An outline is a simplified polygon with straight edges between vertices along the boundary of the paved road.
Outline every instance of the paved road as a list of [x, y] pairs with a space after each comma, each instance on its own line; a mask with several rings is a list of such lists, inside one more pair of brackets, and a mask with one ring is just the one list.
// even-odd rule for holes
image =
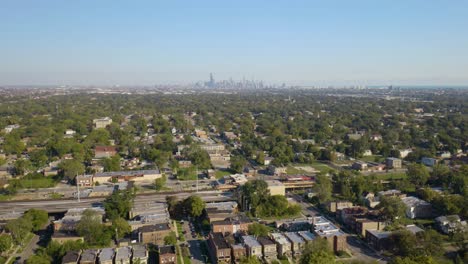
[[190, 254], [193, 258], [191, 260], [192, 263], [196, 264], [200, 264], [205, 263], [203, 259], [202, 252], [201, 254], [202, 251], [200, 247], [200, 243], [202, 243], [202, 241], [196, 238], [192, 237], [192, 234], [195, 230], [193, 225], [187, 221], [186, 220], [182, 226], [182, 228], [185, 233], [185, 237], [186, 243], [190, 246], [189, 248]]

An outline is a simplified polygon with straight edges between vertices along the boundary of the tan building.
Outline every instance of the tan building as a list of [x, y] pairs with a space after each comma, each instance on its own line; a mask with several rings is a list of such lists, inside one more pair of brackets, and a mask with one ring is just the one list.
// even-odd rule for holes
[[54, 241], [60, 243], [58, 244], [62, 244], [68, 241], [73, 241], [73, 242], [77, 241], [81, 241], [84, 242], [84, 238], [80, 236], [76, 235], [72, 233], [69, 234], [61, 232], [54, 232], [54, 233], [51, 238], [51, 241]]
[[233, 244], [235, 245], [231, 245], [231, 253], [232, 259], [234, 263], [239, 263], [242, 258], [246, 256], [246, 248], [241, 244]]
[[354, 228], [355, 232], [363, 237], [365, 237], [367, 229], [368, 230], [383, 230], [384, 226], [385, 228], [385, 223], [383, 222], [374, 221], [369, 219], [364, 218], [362, 219], [356, 219], [355, 222]]
[[341, 210], [345, 208], [348, 208], [353, 206], [353, 203], [348, 201], [332, 201], [334, 202], [329, 202], [327, 205], [328, 210], [331, 212], [336, 212], [337, 210]]
[[401, 159], [390, 157], [386, 159], [386, 165], [388, 169], [398, 169], [402, 167], [402, 163]]
[[94, 119], [93, 122], [94, 128], [98, 129], [102, 129], [105, 128], [112, 123], [112, 119], [108, 117], [103, 117], [105, 118]]
[[214, 221], [211, 223], [212, 231], [215, 232], [220, 232], [224, 234], [228, 233], [230, 234], [234, 234], [238, 232], [247, 232], [248, 230], [248, 226], [253, 223], [249, 220], [245, 220], [225, 219], [227, 220], [218, 221]]
[[277, 180], [267, 180], [266, 182], [268, 185], [268, 189], [270, 193], [270, 195], [280, 195], [284, 196], [285, 194], [285, 188], [284, 184]]
[[277, 258], [277, 251], [276, 244], [274, 241], [267, 237], [258, 237], [257, 239], [258, 241], [261, 245], [262, 246], [262, 250], [263, 258], [267, 260], [273, 260]]
[[94, 154], [95, 158], [99, 159], [102, 158], [109, 158], [117, 154], [117, 150], [116, 147], [112, 146], [96, 146], [94, 152]]
[[151, 182], [163, 176], [159, 170], [155, 169], [156, 170], [146, 170], [126, 171], [106, 172], [98, 173], [94, 174], [93, 179], [94, 183], [98, 182], [100, 183], [116, 181], [119, 182], [127, 181], [131, 181], [142, 182], [142, 181]]
[[134, 232], [136, 236], [138, 242], [146, 244], [150, 243], [155, 244], [163, 244], [164, 242], [164, 237], [166, 237], [171, 231], [171, 229], [168, 223], [164, 223], [166, 224], [159, 224], [143, 226], [139, 228]]
[[93, 186], [93, 175], [79, 175], [75, 177], [76, 185], [80, 186], [89, 187]]

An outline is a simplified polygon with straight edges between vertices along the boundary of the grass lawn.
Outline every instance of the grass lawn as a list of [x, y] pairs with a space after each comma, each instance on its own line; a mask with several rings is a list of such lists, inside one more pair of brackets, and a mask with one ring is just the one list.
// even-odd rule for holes
[[183, 169], [179, 169], [178, 173], [177, 174], [177, 179], [180, 180], [197, 180], [197, 174], [195, 170], [191, 168], [185, 168]]
[[181, 250], [179, 245], [176, 245], [177, 261], [178, 264], [184, 264], [183, 258], [181, 254]]
[[216, 169], [215, 174], [216, 179], [220, 179], [224, 177], [224, 176], [228, 176], [232, 174], [230, 171], [226, 170], [217, 170]]
[[37, 178], [29, 179], [25, 178], [21, 179], [13, 179], [9, 181], [9, 183], [19, 189], [31, 189], [44, 188], [48, 188], [55, 187], [57, 183], [57, 181], [52, 178], [46, 177], [42, 177], [44, 178]]
[[306, 171], [299, 169], [296, 168], [292, 166], [288, 166], [286, 169], [286, 173], [289, 174], [302, 174], [306, 173]]
[[12, 196], [11, 195], [1, 194], [0, 195], [0, 201], [5, 201], [10, 200]]
[[391, 173], [375, 174], [375, 175], [377, 179], [384, 180], [393, 180], [402, 179], [406, 179], [407, 177], [406, 173], [402, 172], [398, 173], [399, 172], [389, 172]]
[[288, 215], [273, 217], [274, 216], [270, 217], [259, 217], [263, 220], [271, 221], [274, 220], [278, 220], [289, 219], [298, 218], [302, 216], [302, 214], [300, 211], [298, 214], [292, 215]]
[[179, 240], [183, 242], [185, 241], [185, 237], [183, 233], [183, 231], [182, 224], [178, 221], [174, 221], [176, 222], [177, 232], [179, 234], [177, 234], [179, 238]]
[[326, 164], [322, 163], [318, 161], [313, 161], [311, 165], [313, 168], [321, 172], [328, 172], [328, 171], [333, 169], [331, 168]]

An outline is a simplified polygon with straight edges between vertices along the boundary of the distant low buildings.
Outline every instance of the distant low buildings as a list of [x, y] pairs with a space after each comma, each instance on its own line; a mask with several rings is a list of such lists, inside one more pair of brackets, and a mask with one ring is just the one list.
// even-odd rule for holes
[[353, 206], [353, 203], [348, 201], [332, 201], [327, 204], [327, 209], [331, 212], [337, 212], [337, 210], [341, 210], [345, 208], [348, 208]]
[[438, 165], [438, 160], [434, 158], [426, 157], [422, 157], [421, 159], [421, 163], [427, 166], [432, 167], [436, 165], [437, 163]]
[[228, 218], [228, 219], [220, 221], [214, 221], [211, 223], [212, 231], [215, 232], [220, 232], [224, 234], [228, 233], [231, 234], [235, 234], [239, 232], [244, 232], [245, 234], [248, 230], [248, 226], [252, 224], [252, 221], [251, 221], [247, 219], [238, 219]]
[[392, 157], [390, 157], [386, 159], [386, 165], [388, 169], [400, 169], [402, 167], [402, 163], [401, 159], [396, 158]]
[[406, 206], [406, 215], [407, 217], [412, 219], [417, 218], [427, 218], [432, 216], [432, 208], [431, 204], [425, 201], [413, 196], [409, 196], [401, 199], [402, 201]]
[[153, 181], [163, 176], [159, 170], [155, 169], [156, 170], [145, 170], [125, 171], [103, 172], [94, 174], [93, 179], [93, 183], [99, 182], [100, 183], [108, 182], [137, 181]]
[[16, 124], [12, 125], [9, 125], [4, 128], [4, 130], [5, 134], [9, 134], [10, 133], [14, 130], [20, 128], [20, 125]]
[[103, 129], [105, 128], [112, 123], [112, 119], [108, 117], [104, 117], [104, 118], [95, 119], [93, 120], [93, 124], [95, 129]]
[[116, 155], [117, 154], [117, 150], [116, 147], [112, 146], [96, 146], [94, 150], [94, 156], [96, 159], [109, 158]]
[[93, 175], [79, 175], [75, 177], [76, 185], [80, 186], [89, 187], [93, 186]]
[[356, 161], [358, 162], [354, 162], [351, 167], [352, 167], [352, 169], [361, 171], [366, 170], [367, 170], [368, 166], [368, 164], [364, 162], [360, 161]]
[[467, 228], [467, 222], [465, 221], [461, 221], [460, 217], [457, 215], [450, 215], [448, 216], [440, 216], [436, 218], [435, 219], [438, 228], [441, 232], [445, 234], [449, 234], [453, 233], [458, 230], [462, 230]]

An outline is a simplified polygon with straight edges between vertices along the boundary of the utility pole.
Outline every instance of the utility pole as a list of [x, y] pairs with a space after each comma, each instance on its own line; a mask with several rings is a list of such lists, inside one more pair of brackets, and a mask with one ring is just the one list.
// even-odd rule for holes
[[77, 184], [77, 193], [78, 203], [80, 203], [80, 196], [79, 183], [76, 179], [78, 175], [76, 175], [75, 180]]
[[196, 193], [198, 193], [198, 168], [196, 165]]

